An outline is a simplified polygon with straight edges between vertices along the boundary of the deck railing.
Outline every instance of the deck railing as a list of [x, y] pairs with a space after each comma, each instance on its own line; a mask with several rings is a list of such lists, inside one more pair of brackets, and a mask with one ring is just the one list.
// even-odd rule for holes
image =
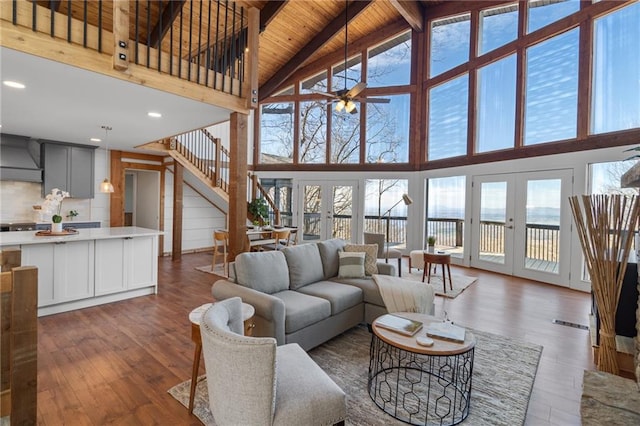
[[[0, 2], [1, 16], [14, 25], [29, 28], [36, 32], [48, 34], [52, 37], [102, 53], [113, 55], [122, 66], [131, 63], [153, 69], [159, 72], [240, 97], [248, 95], [242, 93], [246, 70], [246, 50], [248, 42], [248, 11], [234, 1], [224, 0], [166, 1], [158, 0], [136, 1], [71, 0], [41, 1], [13, 0]], [[129, 21], [128, 28], [118, 28], [125, 20]], [[122, 40], [116, 38], [119, 33], [126, 34]]]

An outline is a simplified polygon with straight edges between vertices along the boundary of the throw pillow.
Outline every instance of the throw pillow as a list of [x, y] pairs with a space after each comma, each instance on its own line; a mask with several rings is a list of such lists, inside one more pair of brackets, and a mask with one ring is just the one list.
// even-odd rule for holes
[[377, 262], [377, 254], [378, 248], [377, 244], [364, 244], [360, 245], [348, 244], [344, 247], [344, 252], [365, 252], [365, 274], [368, 276], [378, 273]]
[[338, 252], [339, 258], [339, 269], [338, 276], [341, 278], [363, 278], [365, 275], [365, 252], [342, 252]]

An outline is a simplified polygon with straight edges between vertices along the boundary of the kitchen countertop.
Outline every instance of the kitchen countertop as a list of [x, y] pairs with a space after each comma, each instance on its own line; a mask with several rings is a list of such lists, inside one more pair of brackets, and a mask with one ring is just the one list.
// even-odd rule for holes
[[61, 236], [36, 236], [36, 231], [20, 231], [0, 233], [0, 246], [13, 246], [31, 244], [37, 244], [63, 242], [80, 241], [103, 239], [111, 239], [131, 237], [151, 236], [164, 234], [163, 231], [131, 226], [129, 227], [113, 227], [99, 228], [79, 229], [77, 234]]

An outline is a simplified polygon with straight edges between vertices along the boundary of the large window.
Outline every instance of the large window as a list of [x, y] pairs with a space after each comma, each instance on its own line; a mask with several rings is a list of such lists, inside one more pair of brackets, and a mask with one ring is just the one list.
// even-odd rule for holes
[[300, 93], [305, 94], [314, 93], [314, 91], [326, 92], [328, 87], [327, 82], [327, 71], [325, 70], [301, 82], [300, 87]]
[[440, 248], [446, 248], [448, 253], [455, 257], [462, 257], [464, 241], [465, 197], [466, 189], [466, 176], [452, 176], [450, 177], [428, 179], [427, 192], [427, 204], [425, 238], [433, 235], [436, 239], [436, 245]]
[[593, 77], [592, 133], [601, 133], [640, 127], [640, 3], [636, 2], [618, 11], [594, 20], [594, 54]]
[[383, 233], [389, 236], [388, 242], [390, 246], [401, 246], [406, 243], [407, 219], [407, 206], [402, 202], [398, 203], [402, 198], [403, 194], [407, 193], [408, 180], [400, 179], [372, 179], [365, 182], [365, 205], [364, 209], [365, 215], [364, 228], [364, 232]]
[[261, 142], [260, 160], [262, 164], [283, 163], [291, 163], [293, 160], [293, 149], [294, 107], [293, 103], [275, 103], [273, 104], [266, 104], [261, 106], [260, 138]]
[[367, 103], [366, 154], [366, 163], [397, 163], [408, 162], [409, 136], [410, 95], [388, 96], [390, 103]]
[[481, 28], [480, 35], [479, 53], [482, 54], [495, 49], [512, 41], [517, 38], [518, 20], [518, 5], [514, 4], [485, 10], [480, 13], [480, 24]]
[[326, 102], [322, 101], [312, 101], [310, 102], [300, 102], [299, 149], [299, 163], [326, 163], [326, 108]]
[[430, 76], [435, 76], [464, 63], [468, 61], [469, 57], [470, 33], [470, 14], [466, 14], [439, 20], [433, 22], [431, 30], [430, 63]]
[[392, 39], [373, 48], [368, 51], [367, 74], [366, 80], [368, 87], [380, 87], [389, 86], [406, 85], [410, 83], [411, 60], [411, 32], [406, 32], [397, 37]]
[[580, 6], [580, 0], [529, 0], [528, 7], [528, 19], [527, 32], [532, 32], [554, 22], [579, 10]]
[[463, 155], [467, 152], [468, 82], [468, 75], [467, 74], [431, 89], [429, 96], [429, 128], [428, 159], [433, 160]]
[[527, 49], [526, 90], [524, 145], [530, 145], [553, 141], [575, 138], [577, 133], [577, 114], [579, 29], [576, 28]]
[[515, 54], [481, 68], [478, 73], [477, 134], [476, 152], [482, 152], [514, 147], [515, 127], [516, 73], [516, 58]]
[[351, 89], [355, 85], [361, 81], [362, 66], [361, 61], [361, 57], [359, 54], [358, 56], [348, 59], [347, 63], [346, 74], [345, 73], [345, 64], [343, 61], [332, 68], [332, 90], [335, 91], [347, 89]]
[[330, 162], [336, 164], [348, 163], [355, 164], [359, 163], [360, 145], [360, 131], [359, 114], [350, 114], [342, 112], [337, 112], [332, 108], [331, 154]]

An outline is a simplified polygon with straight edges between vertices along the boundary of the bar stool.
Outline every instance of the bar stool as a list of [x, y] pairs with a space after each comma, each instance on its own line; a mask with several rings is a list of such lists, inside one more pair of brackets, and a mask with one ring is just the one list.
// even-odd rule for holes
[[229, 236], [228, 231], [224, 230], [214, 230], [214, 247], [212, 263], [212, 272], [214, 271], [217, 261], [216, 263], [217, 256], [222, 255], [223, 259], [223, 270], [224, 274], [228, 276], [228, 260], [227, 251], [229, 240]]
[[450, 261], [451, 257], [450, 254], [444, 253], [432, 253], [424, 252], [423, 256], [424, 264], [422, 282], [424, 282], [426, 275], [428, 278], [426, 283], [430, 283], [431, 271], [431, 265], [434, 264], [434, 273], [436, 265], [441, 265], [442, 269], [443, 290], [445, 294], [446, 292], [445, 265], [447, 270], [449, 279], [450, 289], [453, 290], [452, 283], [450, 268]]

